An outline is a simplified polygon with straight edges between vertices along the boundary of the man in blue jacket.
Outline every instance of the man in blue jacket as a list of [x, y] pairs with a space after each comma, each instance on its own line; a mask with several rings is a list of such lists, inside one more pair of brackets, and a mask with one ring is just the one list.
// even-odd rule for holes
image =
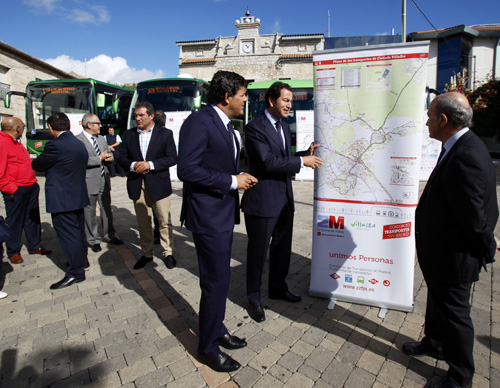
[[50, 136], [54, 139], [46, 144], [43, 153], [33, 161], [32, 166], [35, 171], [46, 172], [45, 192], [46, 196], [46, 211], [52, 215], [52, 221], [62, 248], [68, 261], [68, 269], [63, 279], [51, 285], [50, 289], [60, 289], [85, 280], [85, 267], [88, 267], [87, 246], [85, 231], [84, 209], [89, 203], [85, 178], [88, 155], [84, 145], [70, 131], [70, 119], [63, 113], [55, 113], [47, 119]]

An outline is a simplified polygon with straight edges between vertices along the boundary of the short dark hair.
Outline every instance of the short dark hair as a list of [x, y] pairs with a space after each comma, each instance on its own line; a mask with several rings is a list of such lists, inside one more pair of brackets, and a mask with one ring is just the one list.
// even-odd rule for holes
[[145, 108], [147, 108], [146, 109], [148, 116], [154, 115], [155, 114], [155, 110], [152, 104], [148, 102], [137, 102], [134, 109]]
[[292, 89], [289, 84], [278, 81], [272, 84], [268, 89], [265, 94], [265, 100], [266, 108], [270, 107], [269, 101], [269, 97], [276, 101], [281, 95], [281, 91], [282, 89], [286, 89], [292, 92]]
[[214, 75], [212, 79], [208, 88], [207, 101], [209, 104], [213, 104], [215, 105], [221, 103], [224, 99], [227, 92], [229, 97], [235, 96], [241, 87], [245, 87], [245, 79], [240, 75], [236, 73], [228, 71], [217, 71]]
[[440, 114], [444, 114], [448, 119], [452, 126], [456, 128], [463, 128], [472, 126], [473, 111], [470, 106], [464, 106], [461, 101], [451, 95], [445, 94], [441, 94], [436, 98], [435, 113], [437, 118]]
[[70, 121], [68, 117], [68, 116], [63, 113], [56, 112], [51, 115], [47, 120], [47, 124], [51, 126], [53, 130], [58, 132], [65, 131], [69, 131], [70, 129]]
[[166, 121], [166, 115], [163, 111], [159, 110], [157, 110], [153, 119], [153, 121], [156, 125], [160, 126], [165, 127]]

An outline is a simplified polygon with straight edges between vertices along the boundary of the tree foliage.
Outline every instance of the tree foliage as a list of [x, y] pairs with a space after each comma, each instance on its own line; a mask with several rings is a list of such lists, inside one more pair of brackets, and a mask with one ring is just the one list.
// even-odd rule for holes
[[484, 84], [473, 91], [468, 88], [467, 84], [469, 80], [467, 76], [467, 70], [463, 68], [463, 71], [453, 77], [450, 83], [445, 85], [445, 92], [456, 91], [462, 93], [467, 97], [473, 110], [473, 125], [472, 129], [479, 137], [490, 137], [500, 135], [500, 80], [489, 77]]

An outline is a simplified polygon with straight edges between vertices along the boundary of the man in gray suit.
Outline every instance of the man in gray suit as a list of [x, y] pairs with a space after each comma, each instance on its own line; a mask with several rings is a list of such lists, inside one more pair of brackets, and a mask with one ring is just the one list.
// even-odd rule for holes
[[[102, 250], [100, 244], [103, 240], [116, 245], [123, 244], [123, 241], [116, 237], [113, 222], [110, 191], [111, 191], [109, 171], [107, 165], [113, 162], [113, 157], [105, 138], [100, 133], [101, 124], [99, 119], [95, 114], [88, 113], [83, 116], [82, 121], [83, 131], [75, 137], [84, 143], [88, 154], [88, 159], [86, 171], [86, 182], [90, 204], [84, 208], [87, 241], [93, 252], [98, 252]], [[96, 213], [96, 208], [97, 202], [99, 203], [103, 230], [103, 238], [99, 234]]]

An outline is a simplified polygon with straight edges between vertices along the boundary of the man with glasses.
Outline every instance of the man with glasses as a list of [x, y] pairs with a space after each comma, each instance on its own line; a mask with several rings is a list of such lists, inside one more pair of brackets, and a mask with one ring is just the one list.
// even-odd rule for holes
[[[101, 124], [99, 118], [93, 114], [88, 113], [83, 116], [82, 120], [83, 132], [79, 133], [76, 138], [83, 142], [88, 153], [88, 159], [86, 173], [86, 183], [90, 204], [84, 208], [87, 241], [93, 252], [97, 252], [101, 251], [100, 241], [106, 241], [112, 244], [118, 245], [123, 244], [122, 240], [116, 237], [113, 221], [111, 206], [111, 191], [109, 171], [107, 166], [113, 162], [113, 156], [105, 138], [100, 135]], [[99, 203], [102, 221], [103, 237], [99, 234], [96, 212], [96, 204]]]
[[23, 228], [27, 242], [28, 253], [47, 255], [52, 251], [41, 247], [41, 231], [39, 205], [38, 197], [40, 189], [34, 171], [31, 166], [31, 160], [27, 150], [20, 142], [25, 126], [21, 119], [14, 117], [8, 117], [1, 122], [0, 143], [0, 189], [4, 198], [6, 213], [6, 221], [9, 226], [11, 237], [6, 242], [8, 259], [14, 264], [19, 264], [24, 261], [20, 253]]

